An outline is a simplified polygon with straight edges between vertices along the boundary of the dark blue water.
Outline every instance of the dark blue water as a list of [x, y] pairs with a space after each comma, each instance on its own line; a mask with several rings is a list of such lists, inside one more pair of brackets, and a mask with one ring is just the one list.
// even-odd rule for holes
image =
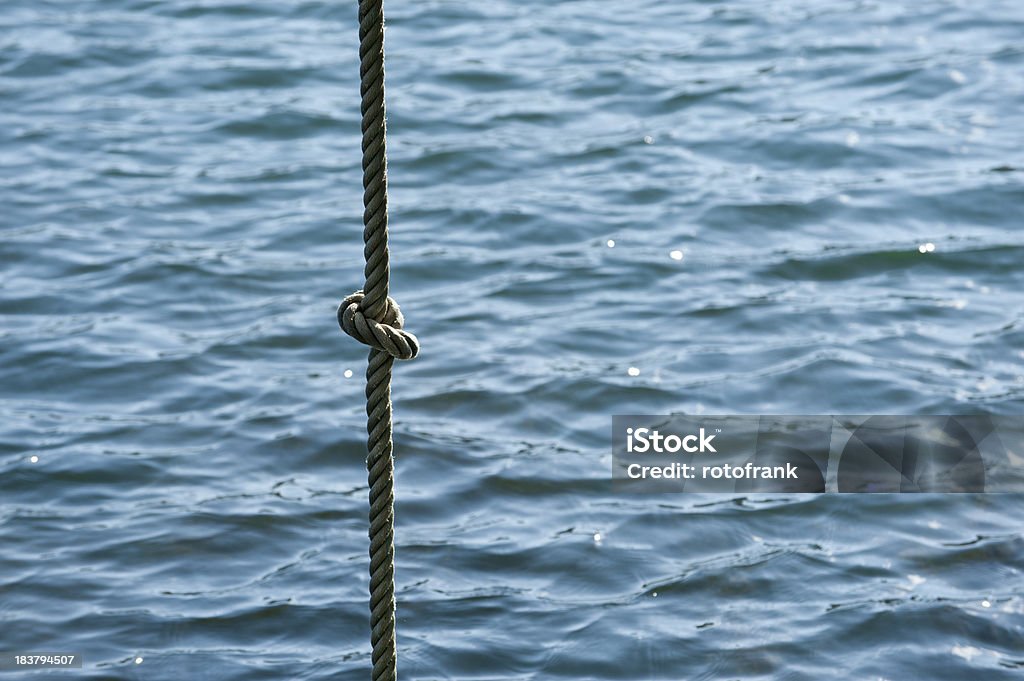
[[[387, 2], [393, 292], [424, 349], [419, 359], [396, 367], [399, 673], [419, 679], [1004, 680], [1024, 675], [1024, 500], [1019, 496], [617, 496], [610, 491], [610, 415], [618, 413], [1021, 413], [1024, 402], [1024, 3], [1008, 1], [461, 2]], [[362, 347], [336, 329], [335, 305], [362, 282], [356, 3], [244, 0], [4, 0], [0, 23], [0, 650], [77, 651], [86, 657], [84, 670], [36, 673], [32, 679], [364, 679], [369, 671]]]

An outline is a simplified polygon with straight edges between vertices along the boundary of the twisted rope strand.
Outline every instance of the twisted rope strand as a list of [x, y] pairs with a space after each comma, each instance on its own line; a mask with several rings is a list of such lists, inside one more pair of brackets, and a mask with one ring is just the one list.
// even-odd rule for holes
[[394, 681], [397, 676], [396, 667], [394, 557], [394, 476], [392, 433], [392, 409], [390, 397], [390, 387], [393, 358], [381, 350], [371, 350], [368, 359], [366, 395], [367, 400], [368, 438], [369, 526], [371, 642], [372, 646], [372, 681]]
[[402, 329], [404, 319], [396, 302], [389, 297], [389, 272], [385, 95], [384, 91], [383, 0], [360, 0], [358, 9], [361, 91], [365, 282], [363, 289], [346, 297], [337, 310], [338, 323], [345, 332], [370, 347], [366, 377], [366, 395], [369, 501], [370, 609], [373, 681], [394, 681], [396, 677], [394, 550], [394, 469], [392, 431], [391, 375], [394, 359], [413, 359], [419, 352], [419, 343], [415, 336]]
[[362, 123], [362, 151], [364, 220], [365, 296], [361, 309], [372, 319], [382, 314], [388, 296], [389, 270], [387, 196], [386, 125], [384, 82], [384, 29], [383, 0], [360, 0], [358, 8], [359, 28], [360, 83]]

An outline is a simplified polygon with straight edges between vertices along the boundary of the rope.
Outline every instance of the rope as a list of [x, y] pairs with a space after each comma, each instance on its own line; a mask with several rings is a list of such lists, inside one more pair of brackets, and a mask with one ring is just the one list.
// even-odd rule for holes
[[343, 299], [337, 314], [340, 326], [349, 335], [371, 347], [368, 358], [366, 396], [369, 499], [370, 611], [373, 681], [395, 681], [396, 670], [394, 556], [394, 471], [392, 433], [391, 375], [394, 359], [414, 359], [419, 349], [417, 337], [401, 329], [405, 321], [397, 304], [388, 294], [389, 284], [386, 135], [384, 79], [384, 27], [383, 0], [360, 0], [358, 8], [361, 90], [365, 281], [364, 288]]

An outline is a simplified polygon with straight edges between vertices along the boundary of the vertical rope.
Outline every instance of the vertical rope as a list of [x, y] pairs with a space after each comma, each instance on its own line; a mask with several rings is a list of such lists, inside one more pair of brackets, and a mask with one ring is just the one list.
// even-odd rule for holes
[[397, 661], [395, 634], [394, 533], [394, 495], [392, 427], [392, 407], [390, 397], [390, 387], [393, 358], [380, 350], [371, 350], [368, 361], [366, 390], [368, 425], [368, 454], [367, 462], [369, 489], [370, 612], [372, 656], [372, 680], [377, 681], [395, 681]]
[[384, 27], [383, 0], [360, 0], [358, 8], [361, 90], [365, 282], [363, 289], [348, 296], [338, 308], [338, 322], [345, 332], [371, 347], [366, 375], [366, 396], [369, 500], [370, 608], [372, 656], [372, 680], [393, 681], [396, 676], [394, 553], [394, 470], [392, 432], [391, 376], [394, 359], [412, 359], [420, 349], [416, 337], [402, 329], [403, 318], [398, 306], [389, 296], [389, 273], [386, 136], [384, 81]]
[[364, 220], [365, 298], [361, 307], [367, 316], [375, 319], [383, 311], [388, 294], [389, 276], [386, 135], [384, 79], [384, 29], [383, 0], [360, 0], [358, 4], [361, 108], [362, 116], [362, 151]]

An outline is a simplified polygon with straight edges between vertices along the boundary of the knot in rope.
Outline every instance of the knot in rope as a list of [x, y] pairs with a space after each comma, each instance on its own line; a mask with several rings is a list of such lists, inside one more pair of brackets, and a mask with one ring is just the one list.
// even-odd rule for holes
[[341, 303], [337, 312], [338, 322], [343, 331], [360, 342], [385, 353], [396, 359], [406, 360], [415, 358], [419, 351], [419, 341], [414, 335], [402, 329], [404, 318], [397, 303], [390, 297], [386, 298], [384, 310], [377, 319], [367, 316], [362, 308], [364, 293], [360, 290], [349, 295]]

